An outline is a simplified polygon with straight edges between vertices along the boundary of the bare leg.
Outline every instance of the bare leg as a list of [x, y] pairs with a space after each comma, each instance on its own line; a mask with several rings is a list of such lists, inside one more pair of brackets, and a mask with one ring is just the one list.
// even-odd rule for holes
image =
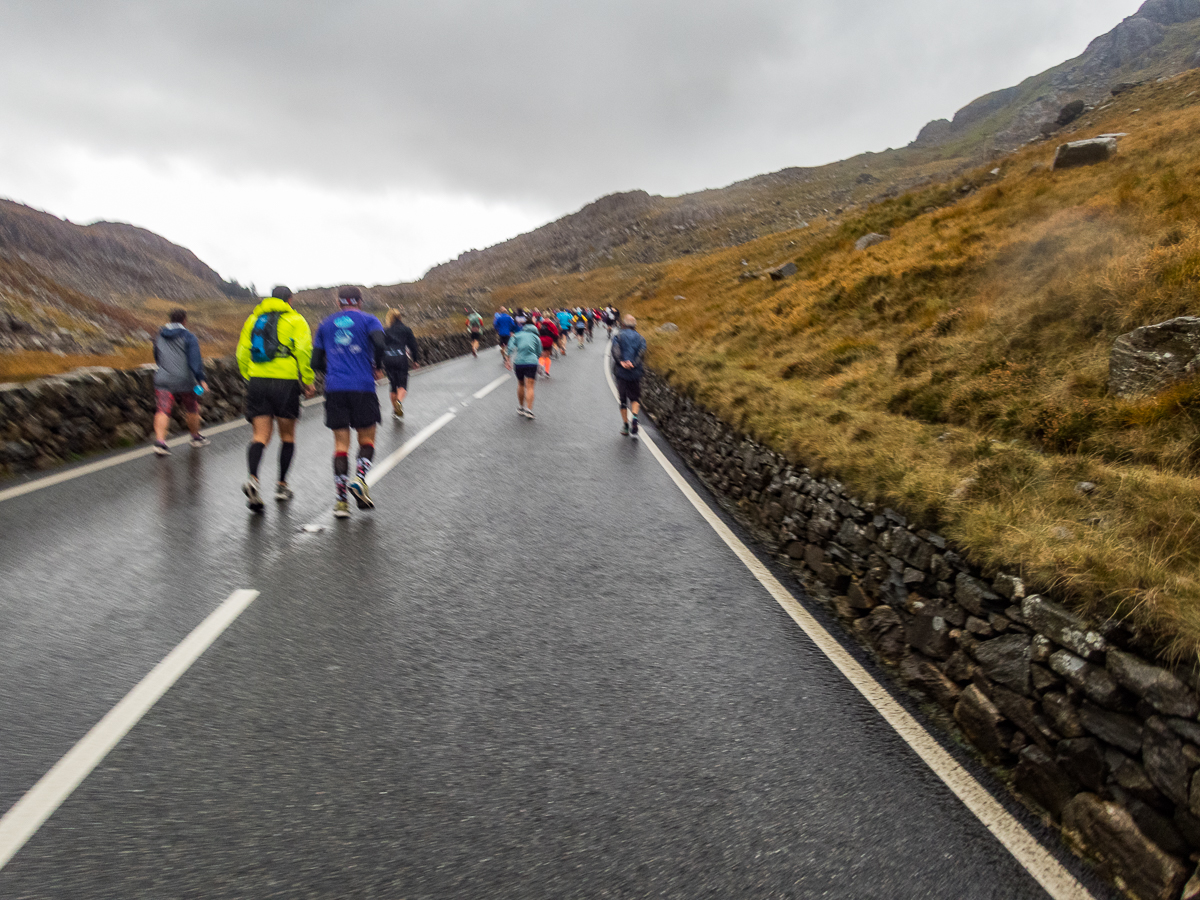
[[200, 424], [201, 418], [198, 411], [194, 413], [185, 414], [185, 420], [188, 426], [190, 434], [194, 437], [200, 433]]
[[154, 430], [156, 439], [160, 442], [165, 442], [170, 419], [169, 415], [164, 413], [158, 412], [154, 418]]

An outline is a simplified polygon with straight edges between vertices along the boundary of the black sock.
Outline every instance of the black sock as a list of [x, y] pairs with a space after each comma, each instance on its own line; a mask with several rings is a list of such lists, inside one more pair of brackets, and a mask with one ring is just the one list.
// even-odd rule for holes
[[349, 470], [348, 455], [342, 453], [334, 454], [333, 463], [334, 474], [343, 476], [347, 475]]
[[252, 477], [257, 478], [259, 466], [265, 449], [265, 444], [260, 442], [253, 442], [249, 445], [248, 456], [248, 462], [249, 472]]
[[281, 482], [286, 482], [286, 478], [295, 450], [295, 446], [294, 442], [282, 442], [279, 457], [279, 473], [278, 480]]
[[373, 460], [374, 453], [375, 449], [374, 445], [360, 445], [358, 449], [358, 457], [367, 459], [369, 461]]

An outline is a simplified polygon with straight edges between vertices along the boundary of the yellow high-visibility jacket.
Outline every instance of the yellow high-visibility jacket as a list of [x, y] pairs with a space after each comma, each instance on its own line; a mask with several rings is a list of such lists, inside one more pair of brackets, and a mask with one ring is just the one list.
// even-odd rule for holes
[[[312, 337], [309, 323], [285, 301], [272, 297], [263, 299], [256, 307], [243, 326], [239, 340], [236, 354], [240, 372], [247, 380], [253, 377], [283, 379], [297, 379], [306, 386], [314, 382], [314, 373], [311, 365], [312, 349]], [[251, 337], [255, 322], [261, 314], [280, 311], [277, 333], [280, 345], [287, 348], [290, 354], [262, 363], [251, 360]]]

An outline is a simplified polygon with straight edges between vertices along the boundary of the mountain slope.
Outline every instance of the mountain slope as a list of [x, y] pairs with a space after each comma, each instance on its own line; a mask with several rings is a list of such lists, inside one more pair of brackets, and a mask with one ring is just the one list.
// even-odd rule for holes
[[[658, 197], [639, 190], [607, 196], [540, 228], [484, 250], [473, 250], [430, 270], [418, 284], [432, 292], [464, 292], [551, 276], [585, 272], [608, 266], [651, 263], [735, 245], [821, 219], [837, 218], [865, 203], [881, 200], [933, 180], [945, 179], [1029, 142], [1090, 126], [1094, 112], [1105, 106], [1115, 86], [1173, 75], [1200, 64], [1200, 0], [1147, 0], [1139, 10], [1106, 34], [1094, 39], [1080, 56], [1008, 88], [985, 95], [959, 110], [952, 119], [929, 122], [909, 147], [864, 154], [824, 166], [787, 169], [741, 181], [727, 187], [675, 197]], [[1056, 123], [1068, 103], [1080, 101], [1083, 112], [1061, 126]]]

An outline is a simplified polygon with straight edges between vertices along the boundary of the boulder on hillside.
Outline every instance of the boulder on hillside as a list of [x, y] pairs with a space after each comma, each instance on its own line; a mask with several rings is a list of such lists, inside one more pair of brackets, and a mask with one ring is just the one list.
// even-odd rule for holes
[[1054, 158], [1053, 169], [1057, 170], [1095, 164], [1106, 161], [1117, 152], [1117, 142], [1115, 138], [1096, 138], [1087, 140], [1069, 142], [1058, 147]]
[[1184, 316], [1154, 325], [1144, 326], [1117, 338], [1110, 356], [1108, 391], [1115, 396], [1125, 398], [1150, 394], [1194, 375], [1200, 363], [1200, 317]]
[[1137, 83], [1127, 82], [1121, 82], [1113, 85], [1111, 88], [1111, 94], [1115, 96], [1137, 87]]
[[1075, 100], [1063, 106], [1057, 116], [1056, 123], [1060, 128], [1076, 120], [1085, 111], [1085, 103], [1081, 100]]
[[678, 332], [679, 329], [678, 325], [672, 322], [668, 322], [659, 326], [656, 330], [662, 333]]
[[855, 242], [855, 251], [863, 251], [873, 246], [889, 240], [888, 236], [876, 233], [870, 233], [861, 237]]
[[782, 280], [796, 274], [798, 269], [794, 262], [789, 262], [768, 271], [768, 273], [771, 279], [777, 281]]

